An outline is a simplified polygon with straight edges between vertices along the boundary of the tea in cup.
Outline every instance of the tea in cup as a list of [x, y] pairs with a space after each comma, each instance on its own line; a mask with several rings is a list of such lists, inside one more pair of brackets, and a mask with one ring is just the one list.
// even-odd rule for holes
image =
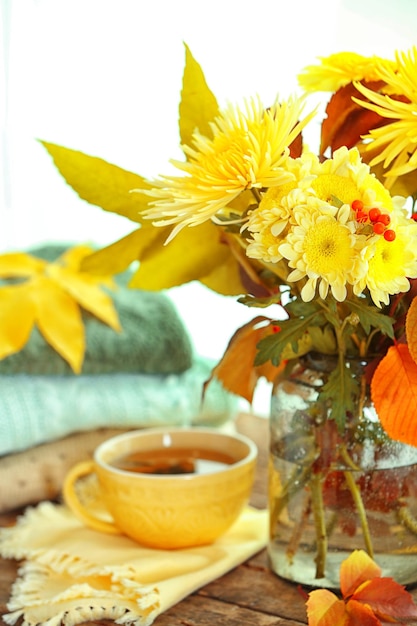
[[[124, 534], [145, 546], [162, 549], [175, 549], [209, 544], [226, 532], [237, 519], [249, 499], [254, 479], [257, 449], [253, 441], [241, 434], [228, 434], [209, 428], [171, 428], [163, 427], [127, 432], [105, 441], [96, 449], [92, 460], [77, 464], [66, 476], [63, 489], [64, 501], [87, 526], [106, 533]], [[101, 518], [87, 506], [78, 495], [76, 486], [79, 479], [94, 474], [98, 477], [99, 498], [112, 520]]]

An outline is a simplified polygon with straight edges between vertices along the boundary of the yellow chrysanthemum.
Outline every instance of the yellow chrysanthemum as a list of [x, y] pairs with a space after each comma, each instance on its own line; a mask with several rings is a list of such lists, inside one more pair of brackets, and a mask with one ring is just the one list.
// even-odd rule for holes
[[393, 121], [381, 127], [372, 130], [364, 137], [371, 140], [367, 149], [380, 150], [379, 154], [371, 160], [371, 166], [383, 162], [384, 168], [390, 168], [385, 175], [389, 177], [388, 186], [392, 185], [396, 177], [409, 173], [417, 168], [417, 48], [413, 47], [410, 51], [396, 54], [398, 68], [380, 67], [378, 71], [389, 86], [391, 91], [399, 96], [405, 96], [410, 102], [396, 100], [389, 96], [380, 94], [366, 88], [360, 84], [355, 84], [356, 88], [371, 101], [370, 102], [354, 99], [360, 105], [377, 113], [383, 117]]
[[[417, 225], [404, 215], [404, 198], [392, 198], [387, 190], [370, 171], [369, 165], [363, 163], [357, 149], [343, 147], [334, 152], [334, 157], [321, 163], [318, 157], [309, 153], [295, 160], [289, 159], [288, 164], [296, 179], [292, 183], [267, 192], [258, 208], [250, 212], [246, 228], [250, 235], [246, 255], [271, 264], [286, 260], [291, 271], [288, 276], [288, 282], [302, 281], [301, 297], [306, 301], [312, 300], [318, 291], [321, 298], [325, 298], [330, 290], [336, 300], [343, 301], [347, 295], [347, 285], [354, 286], [357, 296], [368, 288], [376, 303], [385, 302], [388, 293], [396, 293], [406, 287], [405, 277], [413, 275], [417, 250], [415, 235]], [[399, 238], [403, 249], [416, 247], [416, 253], [404, 253], [400, 265], [392, 270], [382, 282], [378, 282], [380, 264], [373, 260], [379, 250], [389, 249], [394, 241], [384, 239], [386, 229], [392, 231], [387, 235], [396, 241], [397, 227], [404, 232]], [[406, 227], [411, 228], [406, 242]], [[378, 226], [374, 227], [378, 217], [382, 216]], [[396, 249], [398, 241], [391, 250]]]
[[156, 225], [176, 224], [170, 239], [183, 227], [196, 225], [213, 218], [245, 189], [271, 187], [289, 182], [294, 177], [284, 166], [289, 153], [288, 147], [309, 121], [315, 113], [308, 115], [300, 122], [304, 106], [304, 100], [294, 98], [280, 104], [276, 102], [271, 108], [265, 108], [259, 99], [253, 99], [247, 102], [244, 110], [230, 106], [211, 124], [213, 137], [209, 138], [196, 132], [193, 136], [193, 147], [185, 146], [184, 151], [188, 157], [188, 162], [173, 161], [174, 165], [185, 174], [181, 177], [167, 176], [154, 182], [155, 187], [148, 193], [157, 199], [145, 213], [146, 217], [153, 220]]
[[343, 203], [350, 204], [356, 199], [360, 199], [367, 208], [375, 207], [382, 208], [388, 212], [392, 210], [393, 200], [389, 192], [379, 180], [371, 173], [369, 165], [363, 162], [357, 148], [349, 149], [343, 146], [334, 152], [333, 157], [321, 163], [317, 157], [311, 160], [311, 175], [316, 175], [311, 185], [318, 197], [324, 200], [331, 201], [334, 197]]
[[322, 64], [307, 66], [298, 77], [299, 84], [306, 92], [321, 91], [335, 92], [340, 88], [354, 81], [372, 81], [381, 80], [381, 75], [380, 71], [384, 68], [388, 68], [395, 72], [396, 64], [392, 61], [380, 58], [375, 56], [371, 57], [367, 57], [351, 52], [341, 52], [325, 57], [318, 57]]
[[366, 274], [354, 285], [354, 292], [358, 295], [368, 288], [371, 296], [376, 305], [389, 304], [389, 296], [395, 294], [408, 291], [410, 287], [409, 278], [417, 278], [417, 223], [406, 216], [406, 212], [402, 209], [395, 209], [391, 214], [391, 225], [396, 234], [395, 241], [387, 241], [382, 237], [373, 238], [369, 245], [362, 252], [368, 266]]

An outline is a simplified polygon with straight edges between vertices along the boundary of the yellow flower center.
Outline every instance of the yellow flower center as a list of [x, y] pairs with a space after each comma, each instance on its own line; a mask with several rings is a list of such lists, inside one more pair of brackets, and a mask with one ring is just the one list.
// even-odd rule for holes
[[228, 134], [220, 134], [215, 137], [212, 144], [212, 150], [199, 154], [198, 163], [207, 178], [213, 177], [213, 183], [230, 179], [242, 178], [249, 183], [253, 177], [251, 170], [252, 162], [251, 155], [251, 148], [247, 132], [240, 129], [236, 129]]
[[344, 204], [351, 204], [356, 198], [361, 197], [357, 187], [351, 179], [335, 174], [321, 174], [312, 183], [311, 185], [318, 197], [323, 200], [332, 204], [333, 198], [336, 198]]
[[376, 246], [375, 253], [369, 264], [369, 271], [375, 281], [384, 283], [404, 274], [405, 259], [404, 258], [404, 243], [397, 239], [392, 242], [386, 242], [382, 237]]
[[350, 240], [350, 235], [348, 229], [333, 219], [326, 219], [328, 220], [319, 221], [308, 230], [305, 237], [304, 247], [307, 264], [310, 269], [321, 276], [325, 276], [344, 269], [350, 269], [352, 262], [352, 250]]

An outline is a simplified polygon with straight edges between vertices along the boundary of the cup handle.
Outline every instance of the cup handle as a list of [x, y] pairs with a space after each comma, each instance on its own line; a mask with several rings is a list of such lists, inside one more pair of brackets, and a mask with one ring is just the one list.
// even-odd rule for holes
[[110, 534], [121, 534], [121, 532], [114, 523], [101, 519], [93, 515], [85, 505], [80, 500], [75, 489], [75, 485], [78, 479], [93, 474], [95, 470], [93, 461], [85, 461], [77, 464], [69, 470], [65, 478], [62, 491], [64, 500], [67, 505], [78, 518], [91, 528], [98, 531]]

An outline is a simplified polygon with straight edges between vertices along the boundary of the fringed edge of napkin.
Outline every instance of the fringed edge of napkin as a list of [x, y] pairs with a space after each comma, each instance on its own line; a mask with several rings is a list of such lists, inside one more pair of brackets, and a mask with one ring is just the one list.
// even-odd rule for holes
[[[122, 625], [149, 626], [160, 612], [159, 595], [157, 589], [140, 585], [129, 579], [112, 580], [110, 576], [93, 576], [94, 588], [88, 581], [89, 575], [84, 575], [78, 584], [70, 584], [67, 588], [64, 575], [62, 585], [65, 590], [55, 593], [57, 572], [43, 563], [28, 560], [19, 570], [19, 577], [12, 587], [11, 598], [7, 606], [10, 613], [3, 616], [4, 621], [12, 626], [23, 616], [22, 626], [32, 626], [41, 623], [45, 626], [75, 626], [84, 621], [107, 619]], [[45, 597], [39, 598], [38, 589], [47, 589], [51, 589], [50, 596], [45, 607]]]

